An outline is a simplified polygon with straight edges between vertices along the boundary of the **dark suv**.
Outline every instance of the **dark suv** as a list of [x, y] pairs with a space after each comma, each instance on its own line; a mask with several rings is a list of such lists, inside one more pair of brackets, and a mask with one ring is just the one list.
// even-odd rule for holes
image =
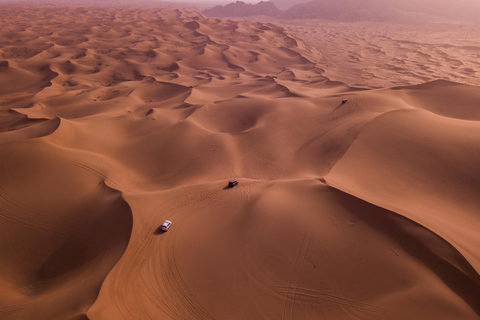
[[231, 188], [238, 185], [238, 181], [236, 180], [231, 180], [230, 182], [229, 180], [228, 187]]

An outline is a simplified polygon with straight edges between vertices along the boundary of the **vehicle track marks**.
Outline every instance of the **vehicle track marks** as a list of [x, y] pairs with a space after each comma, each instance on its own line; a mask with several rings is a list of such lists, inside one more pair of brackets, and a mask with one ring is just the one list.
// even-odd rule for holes
[[298, 283], [301, 275], [301, 271], [308, 252], [308, 251], [312, 237], [312, 235], [308, 236], [304, 235], [302, 242], [298, 251], [290, 278], [285, 297], [284, 305], [282, 313], [282, 320], [293, 319], [294, 308], [295, 306], [295, 302], [298, 290]]

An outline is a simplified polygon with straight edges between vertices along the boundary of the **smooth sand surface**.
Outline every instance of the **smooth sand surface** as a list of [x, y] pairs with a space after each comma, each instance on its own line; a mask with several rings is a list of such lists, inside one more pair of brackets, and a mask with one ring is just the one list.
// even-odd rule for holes
[[[321, 23], [284, 22], [283, 27], [267, 22], [206, 18], [196, 12], [165, 7], [14, 5], [1, 5], [0, 57], [0, 319], [124, 320], [139, 319], [324, 319], [335, 320], [360, 319], [480, 319], [480, 102], [478, 49], [474, 39], [459, 46], [454, 37], [465, 30], [451, 25], [445, 40], [428, 38], [429, 30], [412, 41], [411, 27], [392, 25], [377, 32], [372, 25]], [[174, 223], [166, 233], [158, 229], [166, 218]], [[231, 179], [239, 180], [239, 186], [226, 188]]]

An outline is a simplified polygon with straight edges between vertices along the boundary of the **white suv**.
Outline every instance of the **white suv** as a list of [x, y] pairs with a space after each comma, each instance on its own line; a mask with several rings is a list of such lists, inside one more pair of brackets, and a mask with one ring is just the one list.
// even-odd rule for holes
[[172, 222], [168, 220], [164, 220], [166, 221], [161, 225], [160, 230], [163, 231], [167, 231], [170, 227], [172, 223]]

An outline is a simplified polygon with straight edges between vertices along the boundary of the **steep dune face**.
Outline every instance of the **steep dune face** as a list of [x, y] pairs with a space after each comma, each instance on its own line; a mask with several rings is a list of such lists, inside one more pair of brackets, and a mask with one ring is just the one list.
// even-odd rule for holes
[[382, 207], [399, 212], [411, 219], [419, 222], [453, 244], [463, 253], [477, 270], [480, 268], [479, 257], [470, 245], [479, 241], [477, 234], [469, 232], [470, 226], [477, 226], [480, 222], [477, 214], [480, 204], [476, 195], [479, 191], [479, 181], [480, 177], [476, 168], [480, 154], [474, 150], [479, 142], [478, 131], [478, 122], [467, 121], [441, 117], [426, 112], [415, 110], [389, 112], [379, 117], [369, 124], [344, 156], [335, 166], [326, 178], [327, 183]]
[[[0, 319], [175, 319], [480, 319], [480, 260], [478, 231], [480, 136], [478, 87], [445, 81], [381, 89], [361, 89], [328, 79], [324, 74], [335, 74], [338, 69], [312, 62], [322, 53], [272, 23], [210, 19], [195, 12], [161, 8], [115, 7], [30, 7], [14, 6], [3, 9], [0, 79], [4, 85], [0, 95]], [[158, 228], [167, 219], [174, 223], [166, 233]], [[16, 36], [28, 50], [12, 49]], [[227, 182], [238, 179], [238, 186], [228, 189]], [[399, 81], [407, 82], [411, 79], [398, 72]]]
[[480, 110], [478, 107], [478, 101], [480, 97], [480, 93], [475, 86], [467, 86], [447, 81], [438, 80], [409, 88], [405, 87], [399, 88], [400, 93], [405, 100], [411, 105], [419, 109], [423, 109], [445, 117], [466, 120], [476, 121], [480, 120]]
[[3, 319], [14, 319], [23, 318], [38, 319], [67, 318], [72, 315], [84, 313], [95, 300], [105, 276], [115, 264], [125, 249], [130, 236], [132, 221], [130, 208], [118, 192], [108, 188], [96, 174], [84, 166], [82, 157], [70, 154], [40, 138], [16, 143], [5, 143], [1, 145], [1, 189], [0, 193], [1, 213], [1, 256], [2, 308], [0, 312]]

